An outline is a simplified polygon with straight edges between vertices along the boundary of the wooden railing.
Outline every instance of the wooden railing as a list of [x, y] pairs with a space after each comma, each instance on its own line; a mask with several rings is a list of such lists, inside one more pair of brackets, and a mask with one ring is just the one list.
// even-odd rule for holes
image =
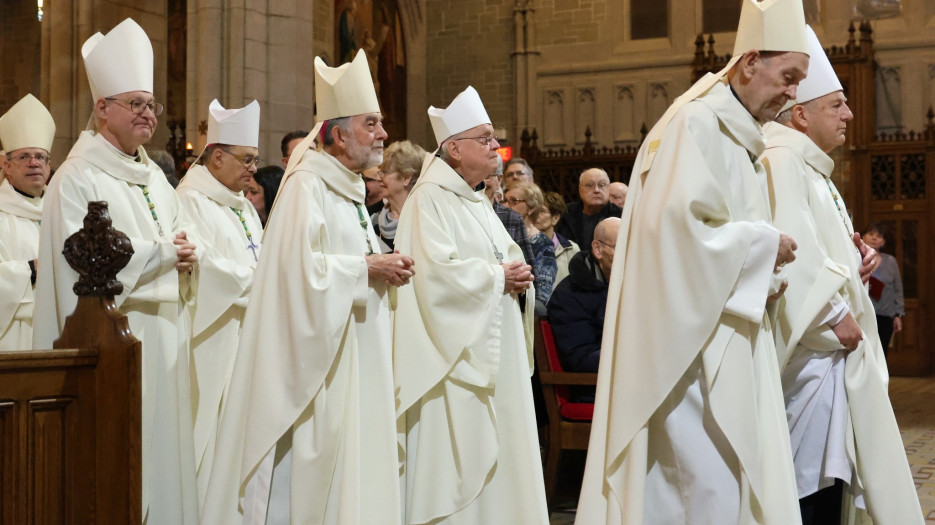
[[66, 257], [81, 277], [75, 287], [79, 297], [75, 312], [67, 319], [62, 335], [54, 344], [55, 350], [0, 351], [0, 525], [125, 524], [141, 524], [141, 343], [130, 333], [127, 318], [118, 312], [112, 299], [123, 288], [115, 277], [132, 253], [127, 237], [111, 228], [106, 203], [90, 203], [84, 228], [66, 242]]

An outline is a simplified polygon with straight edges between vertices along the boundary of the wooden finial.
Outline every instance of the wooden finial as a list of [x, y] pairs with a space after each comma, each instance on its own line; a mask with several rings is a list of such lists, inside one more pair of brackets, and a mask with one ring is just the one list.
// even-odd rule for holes
[[104, 201], [94, 201], [88, 203], [88, 212], [84, 219], [84, 227], [65, 240], [63, 254], [71, 267], [80, 275], [73, 288], [74, 293], [79, 296], [115, 296], [123, 293], [123, 285], [116, 278], [117, 273], [127, 265], [134, 251], [129, 239], [125, 234], [113, 228], [108, 209], [108, 203]]

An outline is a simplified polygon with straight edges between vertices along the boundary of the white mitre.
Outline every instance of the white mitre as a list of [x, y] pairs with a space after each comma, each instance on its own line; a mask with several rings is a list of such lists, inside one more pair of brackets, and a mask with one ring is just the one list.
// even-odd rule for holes
[[810, 49], [810, 58], [807, 77], [798, 84], [795, 104], [801, 104], [819, 98], [830, 93], [844, 90], [817, 36], [811, 27], [807, 27], [807, 33]]
[[372, 113], [380, 113], [380, 108], [364, 50], [360, 50], [352, 61], [335, 68], [328, 67], [318, 56], [314, 59], [316, 103], [317, 108], [316, 129], [326, 120]]
[[427, 112], [437, 141], [439, 145], [452, 136], [480, 125], [492, 123], [477, 92], [472, 86], [469, 86], [456, 97], [447, 108], [443, 109], [430, 106]]
[[810, 53], [806, 35], [806, 25], [802, 0], [765, 0], [761, 2], [754, 0], [743, 0], [742, 8], [732, 57], [738, 57], [751, 50]]
[[0, 141], [5, 151], [11, 152], [24, 148], [40, 148], [50, 153], [56, 129], [52, 116], [45, 106], [31, 94], [28, 94], [11, 107], [0, 119]]
[[255, 100], [243, 108], [235, 109], [225, 109], [216, 98], [209, 106], [209, 116], [207, 136], [207, 144], [220, 144], [252, 147], [257, 148], [259, 143], [260, 107], [259, 103]]
[[134, 21], [128, 18], [112, 29], [106, 36], [99, 33], [92, 35], [83, 45], [81, 50], [85, 65], [94, 102], [102, 98], [133, 91], [141, 91], [153, 93], [153, 49], [150, 41], [144, 30]]

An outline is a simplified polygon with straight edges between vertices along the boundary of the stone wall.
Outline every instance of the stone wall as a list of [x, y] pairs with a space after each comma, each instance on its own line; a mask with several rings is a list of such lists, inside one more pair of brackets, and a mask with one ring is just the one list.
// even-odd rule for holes
[[3, 72], [0, 76], [0, 116], [7, 110], [29, 92], [40, 98], [39, 74], [41, 70], [40, 37], [40, 24], [37, 17], [36, 2], [13, 2], [9, 5], [4, 5], [3, 14], [0, 18], [0, 32], [3, 36], [0, 40], [0, 54]]

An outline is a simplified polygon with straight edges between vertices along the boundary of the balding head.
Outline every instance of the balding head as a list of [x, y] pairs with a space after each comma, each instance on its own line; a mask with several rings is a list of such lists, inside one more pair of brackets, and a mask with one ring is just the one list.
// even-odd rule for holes
[[584, 213], [588, 215], [596, 215], [606, 205], [609, 200], [608, 189], [610, 182], [608, 175], [603, 169], [597, 168], [593, 168], [583, 171], [579, 178], [579, 196], [582, 202]]
[[601, 269], [606, 279], [609, 280], [614, 257], [617, 237], [619, 230], [621, 219], [616, 217], [611, 217], [603, 220], [595, 227], [593, 239], [591, 245], [592, 254], [597, 259]]
[[628, 190], [628, 186], [621, 182], [612, 182], [609, 187], [609, 201], [621, 208], [623, 208]]

